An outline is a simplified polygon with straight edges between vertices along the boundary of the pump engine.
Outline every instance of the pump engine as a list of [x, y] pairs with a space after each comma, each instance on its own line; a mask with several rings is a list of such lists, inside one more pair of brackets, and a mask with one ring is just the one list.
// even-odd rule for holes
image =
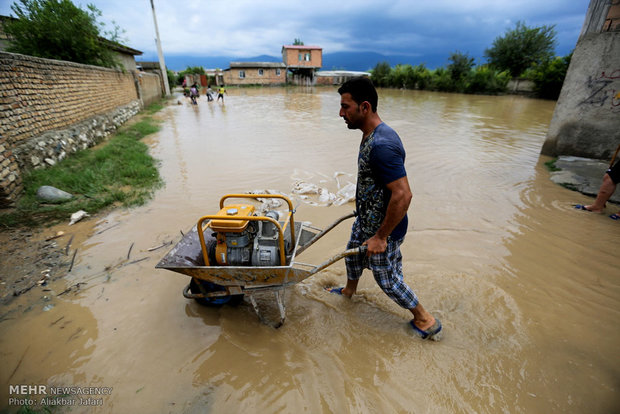
[[[218, 218], [212, 219], [209, 226], [214, 231], [215, 241], [206, 245], [211, 265], [228, 266], [279, 266], [281, 262], [278, 226], [274, 222], [267, 220], [257, 220], [247, 219], [251, 217], [257, 217], [254, 206], [249, 204], [234, 204], [223, 207], [217, 214]], [[263, 216], [278, 221], [280, 214], [276, 211], [267, 211]], [[290, 232], [284, 232], [284, 239], [285, 251], [290, 247]]]

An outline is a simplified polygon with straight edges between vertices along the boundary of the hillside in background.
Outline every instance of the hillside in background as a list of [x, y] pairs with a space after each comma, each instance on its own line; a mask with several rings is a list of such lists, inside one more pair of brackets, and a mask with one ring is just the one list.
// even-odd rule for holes
[[433, 69], [447, 64], [447, 56], [430, 55], [418, 56], [396, 55], [385, 55], [373, 52], [338, 52], [323, 55], [323, 66], [322, 70], [342, 70], [367, 71], [375, 67], [378, 63], [386, 61], [392, 66], [399, 64], [410, 64], [413, 66], [424, 63], [429, 68]]
[[[323, 54], [323, 65], [322, 70], [338, 70], [367, 71], [375, 67], [377, 63], [386, 61], [392, 66], [399, 64], [410, 64], [414, 66], [423, 63], [430, 69], [448, 65], [448, 56], [438, 55], [411, 56], [399, 55], [385, 55], [373, 52], [338, 52]], [[230, 62], [240, 61], [281, 62], [282, 58], [278, 56], [263, 55], [249, 58], [242, 58], [231, 56], [211, 56], [171, 55], [166, 55], [165, 59], [167, 68], [174, 71], [184, 70], [189, 66], [201, 66], [207, 69], [225, 69], [229, 67]], [[145, 55], [137, 57], [137, 61], [157, 61], [157, 55]]]

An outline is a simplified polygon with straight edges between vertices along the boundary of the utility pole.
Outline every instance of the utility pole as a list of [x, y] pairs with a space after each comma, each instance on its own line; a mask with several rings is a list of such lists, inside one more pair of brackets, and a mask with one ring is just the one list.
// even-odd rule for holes
[[160, 40], [157, 22], [156, 17], [155, 9], [153, 0], [150, 0], [152, 11], [153, 17], [156, 36], [156, 42], [158, 53], [160, 68], [162, 75], [164, 83], [166, 96], [170, 95], [170, 89], [168, 81], [167, 71], [166, 68]]

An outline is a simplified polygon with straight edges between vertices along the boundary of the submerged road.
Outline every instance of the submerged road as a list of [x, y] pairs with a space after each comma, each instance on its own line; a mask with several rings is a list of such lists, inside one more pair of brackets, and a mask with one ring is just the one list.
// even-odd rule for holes
[[[488, 413], [573, 412], [612, 413], [620, 404], [618, 393], [620, 328], [616, 320], [620, 311], [619, 224], [604, 216], [576, 211], [571, 205], [592, 199], [554, 184], [539, 154], [553, 110], [553, 102], [510, 96], [496, 97], [389, 90], [380, 90], [379, 114], [401, 135], [407, 154], [407, 168], [414, 195], [408, 232], [403, 248], [405, 278], [431, 312], [441, 317], [445, 330], [442, 342], [433, 343], [416, 339], [408, 326], [409, 312], [396, 306], [366, 273], [352, 301], [325, 292], [324, 287], [343, 284], [346, 276], [342, 262], [286, 290], [287, 321], [278, 331], [260, 322], [247, 301], [236, 307], [204, 308], [180, 295], [189, 277], [153, 268], [165, 253], [202, 215], [217, 213], [222, 194], [270, 189], [291, 195], [297, 205], [296, 218], [322, 227], [353, 210], [353, 203], [331, 204], [313, 193], [304, 198], [292, 190], [312, 185], [334, 194], [355, 179], [359, 132], [349, 130], [338, 116], [339, 96], [334, 89], [232, 88], [224, 104], [200, 98], [194, 107], [180, 95], [158, 115], [163, 119], [161, 132], [146, 138], [166, 184], [145, 207], [114, 211], [74, 230], [85, 233], [73, 243], [78, 252], [74, 268], [62, 285], [52, 286], [49, 300], [0, 325], [0, 351], [5, 369], [0, 374], [0, 400], [6, 408], [11, 384], [81, 387], [67, 397], [73, 401], [71, 412], [199, 413], [206, 412], [465, 412]], [[303, 262], [318, 263], [343, 249], [350, 228], [347, 222], [303, 253]], [[269, 316], [278, 314], [270, 295], [257, 298]], [[85, 387], [100, 387], [98, 395], [85, 395]], [[96, 400], [96, 408], [78, 402], [88, 397]], [[80, 286], [61, 296], [56, 294], [81, 282]]]

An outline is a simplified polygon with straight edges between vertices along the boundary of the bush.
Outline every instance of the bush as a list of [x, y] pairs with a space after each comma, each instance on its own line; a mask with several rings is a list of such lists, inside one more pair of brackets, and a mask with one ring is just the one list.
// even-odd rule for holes
[[167, 75], [169, 87], [172, 88], [176, 83], [176, 78], [174, 72], [169, 69], [167, 69]]
[[436, 69], [432, 72], [431, 85], [431, 89], [433, 90], [445, 92], [454, 91], [454, 87], [452, 79], [448, 70], [441, 67]]
[[389, 63], [384, 61], [377, 64], [371, 72], [371, 79], [375, 86], [380, 87], [390, 86], [389, 83], [389, 77], [391, 70]]
[[108, 37], [108, 41], [102, 38], [99, 29], [101, 25], [96, 19], [101, 16], [101, 12], [93, 5], [87, 5], [88, 12], [77, 7], [69, 0], [20, 0], [21, 6], [16, 2], [11, 5], [11, 9], [18, 18], [4, 23], [4, 30], [11, 38], [11, 43], [7, 51], [33, 56], [107, 67], [121, 67], [120, 63], [109, 48], [109, 43], [116, 43], [119, 39], [120, 30], [116, 25], [114, 31], [103, 33]]
[[461, 54], [451, 55], [452, 65], [447, 68], [441, 67], [431, 71], [423, 64], [412, 66], [408, 64], [404, 65], [396, 65], [393, 69], [385, 62], [379, 64], [373, 69], [371, 78], [377, 87], [384, 87], [429, 90], [448, 92], [457, 92], [487, 94], [496, 94], [504, 92], [510, 78], [508, 71], [501, 72], [486, 66], [480, 66], [472, 69], [473, 59]]
[[413, 67], [409, 64], [405, 65], [398, 64], [390, 72], [388, 76], [388, 85], [396, 88], [413, 89], [415, 88], [417, 81]]
[[496, 94], [504, 92], [511, 77], [508, 71], [499, 72], [485, 65], [483, 66], [479, 66], [472, 70], [471, 70], [466, 79], [465, 92], [475, 94]]
[[425, 64], [421, 64], [413, 67], [414, 76], [416, 80], [416, 85], [418, 89], [429, 89], [432, 82], [432, 72], [427, 68], [426, 68]]
[[546, 61], [540, 64], [535, 65], [526, 72], [526, 77], [534, 82], [534, 90], [537, 96], [544, 99], [558, 99], [561, 91], [572, 56], [572, 53], [563, 57], [558, 57]]

